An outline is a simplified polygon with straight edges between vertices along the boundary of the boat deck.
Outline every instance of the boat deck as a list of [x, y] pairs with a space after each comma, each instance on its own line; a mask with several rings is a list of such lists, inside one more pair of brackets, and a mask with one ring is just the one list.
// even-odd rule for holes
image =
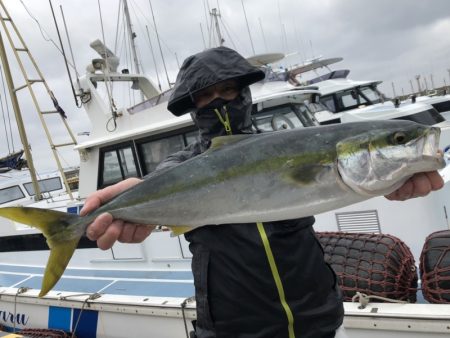
[[[140, 296], [144, 297], [183, 298], [187, 298], [193, 296], [195, 291], [194, 289], [193, 278], [191, 271], [151, 271], [121, 270], [100, 270], [74, 269], [68, 268], [53, 289], [53, 291], [77, 293], [97, 293], [115, 295]], [[29, 266], [20, 266], [16, 265], [0, 264], [0, 287], [10, 287], [17, 288], [26, 287], [34, 289], [40, 289], [44, 272], [44, 268]]]

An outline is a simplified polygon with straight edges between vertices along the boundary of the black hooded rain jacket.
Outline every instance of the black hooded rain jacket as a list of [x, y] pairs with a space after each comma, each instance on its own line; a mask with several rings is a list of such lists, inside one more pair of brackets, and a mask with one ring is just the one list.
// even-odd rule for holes
[[[193, 256], [192, 265], [196, 294], [197, 313], [196, 338], [332, 338], [343, 319], [343, 307], [334, 272], [324, 261], [323, 252], [312, 228], [314, 217], [305, 218], [266, 223], [259, 227], [255, 224], [233, 224], [204, 226], [186, 234]], [[236, 79], [241, 87], [240, 95], [228, 105], [235, 107], [230, 117], [234, 134], [251, 132], [251, 96], [248, 85], [262, 79], [264, 75], [233, 50], [220, 46], [192, 56], [183, 63], [168, 107], [176, 116], [190, 112], [200, 132], [200, 141], [190, 145], [184, 150], [171, 155], [158, 166], [157, 171], [176, 165], [203, 152], [208, 148], [213, 137], [225, 134], [223, 126], [214, 118], [195, 109], [191, 94], [206, 87], [231, 78]], [[219, 200], [216, 208], [221, 208]]]

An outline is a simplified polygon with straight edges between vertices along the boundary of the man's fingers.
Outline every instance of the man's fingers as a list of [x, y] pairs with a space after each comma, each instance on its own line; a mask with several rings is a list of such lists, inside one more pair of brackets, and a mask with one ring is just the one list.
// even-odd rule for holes
[[125, 223], [121, 234], [118, 240], [123, 243], [137, 243], [141, 242], [147, 238], [151, 233], [155, 227], [156, 226], [148, 225], [139, 225], [127, 223]]
[[127, 243], [132, 243], [135, 233], [137, 226], [133, 224], [127, 223], [125, 223], [123, 227], [122, 231], [118, 239], [120, 241], [118, 242]]
[[105, 232], [97, 239], [97, 245], [100, 249], [105, 250], [110, 249], [113, 245], [119, 238], [123, 229], [123, 221], [119, 220], [114, 220], [107, 228]]
[[105, 233], [113, 221], [113, 218], [111, 214], [107, 213], [103, 213], [97, 217], [88, 227], [86, 231], [86, 233], [87, 237], [91, 240], [96, 240]]
[[138, 242], [137, 243], [141, 242], [151, 234], [151, 233], [155, 228], [155, 226], [153, 224], [152, 226], [148, 225], [143, 225], [145, 226], [137, 226], [136, 230], [134, 234], [134, 242]]
[[416, 174], [412, 177], [401, 187], [395, 191], [390, 194], [385, 196], [388, 200], [394, 200], [403, 201], [412, 198], [426, 196], [432, 191], [438, 190], [442, 188], [444, 184], [443, 180], [440, 174], [436, 170], [431, 172], [427, 172], [421, 173]]
[[441, 189], [444, 185], [444, 181], [441, 175], [437, 171], [433, 171], [431, 172], [427, 172], [425, 173], [429, 180], [430, 181], [432, 190], [435, 191]]

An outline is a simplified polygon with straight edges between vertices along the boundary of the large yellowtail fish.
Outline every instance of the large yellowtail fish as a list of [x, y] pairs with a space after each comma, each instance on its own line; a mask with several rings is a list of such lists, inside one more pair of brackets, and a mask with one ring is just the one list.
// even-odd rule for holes
[[115, 218], [140, 224], [157, 224], [169, 226], [174, 234], [178, 235], [207, 224], [219, 224], [263, 222], [304, 217], [346, 206], [376, 196], [387, 194], [395, 190], [415, 173], [436, 170], [444, 167], [445, 163], [438, 149], [440, 129], [407, 121], [373, 121], [289, 130], [264, 134], [227, 136], [214, 139], [208, 151], [175, 167], [162, 171], [124, 192], [89, 215], [83, 217], [50, 210], [20, 207], [0, 208], [0, 216], [39, 228], [44, 233], [51, 251], [39, 296], [44, 296], [59, 280], [88, 225], [101, 213], [108, 212]]

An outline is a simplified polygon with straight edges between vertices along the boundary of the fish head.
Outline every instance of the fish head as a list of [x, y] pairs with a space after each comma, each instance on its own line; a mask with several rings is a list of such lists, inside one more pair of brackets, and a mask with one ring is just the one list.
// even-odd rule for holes
[[444, 168], [445, 162], [439, 148], [440, 129], [420, 124], [410, 121], [398, 121], [374, 121], [367, 124], [366, 128], [359, 126], [355, 127], [353, 135], [346, 138], [337, 143], [336, 149], [337, 153], [337, 167], [342, 181], [354, 191], [362, 195], [376, 196], [389, 194], [399, 188], [415, 173], [432, 171]]

